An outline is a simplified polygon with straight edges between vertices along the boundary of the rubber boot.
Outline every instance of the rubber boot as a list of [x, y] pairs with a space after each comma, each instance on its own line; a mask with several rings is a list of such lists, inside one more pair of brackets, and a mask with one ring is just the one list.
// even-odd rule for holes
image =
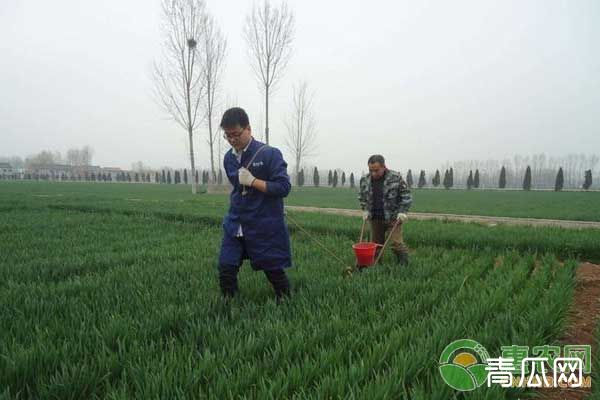
[[409, 262], [409, 257], [408, 253], [403, 252], [401, 253], [396, 254], [397, 261], [399, 265], [403, 266], [407, 266]]
[[224, 298], [232, 298], [236, 296], [239, 290], [238, 287], [237, 274], [238, 276], [239, 267], [235, 266], [223, 265], [219, 265], [219, 282], [222, 294]]
[[267, 278], [271, 284], [275, 292], [276, 296], [276, 300], [278, 304], [281, 304], [285, 299], [290, 297], [290, 284], [286, 274], [283, 269], [278, 269], [280, 270], [264, 271]]

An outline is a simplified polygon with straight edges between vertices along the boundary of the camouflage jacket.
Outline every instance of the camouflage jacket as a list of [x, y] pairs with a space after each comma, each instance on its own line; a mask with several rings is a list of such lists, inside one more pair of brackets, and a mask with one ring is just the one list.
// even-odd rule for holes
[[[399, 172], [387, 170], [384, 178], [383, 189], [384, 217], [386, 222], [391, 222], [395, 220], [398, 213], [406, 213], [409, 209], [412, 203], [412, 197], [409, 188]], [[373, 199], [371, 187], [371, 179], [369, 174], [361, 178], [360, 185], [359, 201], [362, 209], [366, 211], [372, 212]]]

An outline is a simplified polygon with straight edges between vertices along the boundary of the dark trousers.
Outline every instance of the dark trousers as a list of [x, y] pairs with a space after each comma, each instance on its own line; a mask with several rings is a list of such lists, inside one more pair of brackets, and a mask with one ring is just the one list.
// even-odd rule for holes
[[[239, 265], [219, 265], [219, 282], [222, 293], [224, 296], [232, 297], [236, 295], [238, 291], [238, 279], [237, 277], [241, 266], [242, 258]], [[273, 270], [262, 270], [272, 286], [278, 299], [282, 297], [290, 294], [290, 284], [284, 269], [277, 269]], [[246, 254], [244, 238], [238, 238], [244, 247], [244, 254]]]
[[[403, 240], [402, 223], [398, 224], [398, 225], [393, 233], [392, 230], [394, 223], [387, 223], [382, 219], [374, 219], [371, 221], [372, 235], [373, 242], [383, 245], [386, 239], [386, 233], [391, 234], [391, 247], [393, 252], [397, 255], [408, 254], [408, 247]], [[378, 246], [376, 255], [378, 255], [382, 248]]]

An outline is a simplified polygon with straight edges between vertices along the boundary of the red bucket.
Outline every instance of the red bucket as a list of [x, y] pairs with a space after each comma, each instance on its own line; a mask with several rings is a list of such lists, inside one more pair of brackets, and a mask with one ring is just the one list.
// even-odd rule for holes
[[355, 253], [358, 266], [372, 266], [375, 261], [376, 250], [378, 246], [376, 243], [370, 242], [360, 242], [362, 243], [357, 243], [352, 246]]

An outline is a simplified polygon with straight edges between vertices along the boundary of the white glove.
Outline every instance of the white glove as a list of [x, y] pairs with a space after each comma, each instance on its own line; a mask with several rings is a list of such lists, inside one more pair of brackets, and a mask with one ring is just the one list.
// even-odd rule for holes
[[256, 179], [250, 172], [247, 168], [241, 167], [238, 171], [239, 183], [242, 185], [251, 187], [254, 180]]
[[367, 211], [363, 211], [363, 220], [365, 221], [369, 219], [369, 212]]
[[405, 222], [408, 218], [407, 214], [403, 213], [398, 213], [397, 218], [401, 223]]

